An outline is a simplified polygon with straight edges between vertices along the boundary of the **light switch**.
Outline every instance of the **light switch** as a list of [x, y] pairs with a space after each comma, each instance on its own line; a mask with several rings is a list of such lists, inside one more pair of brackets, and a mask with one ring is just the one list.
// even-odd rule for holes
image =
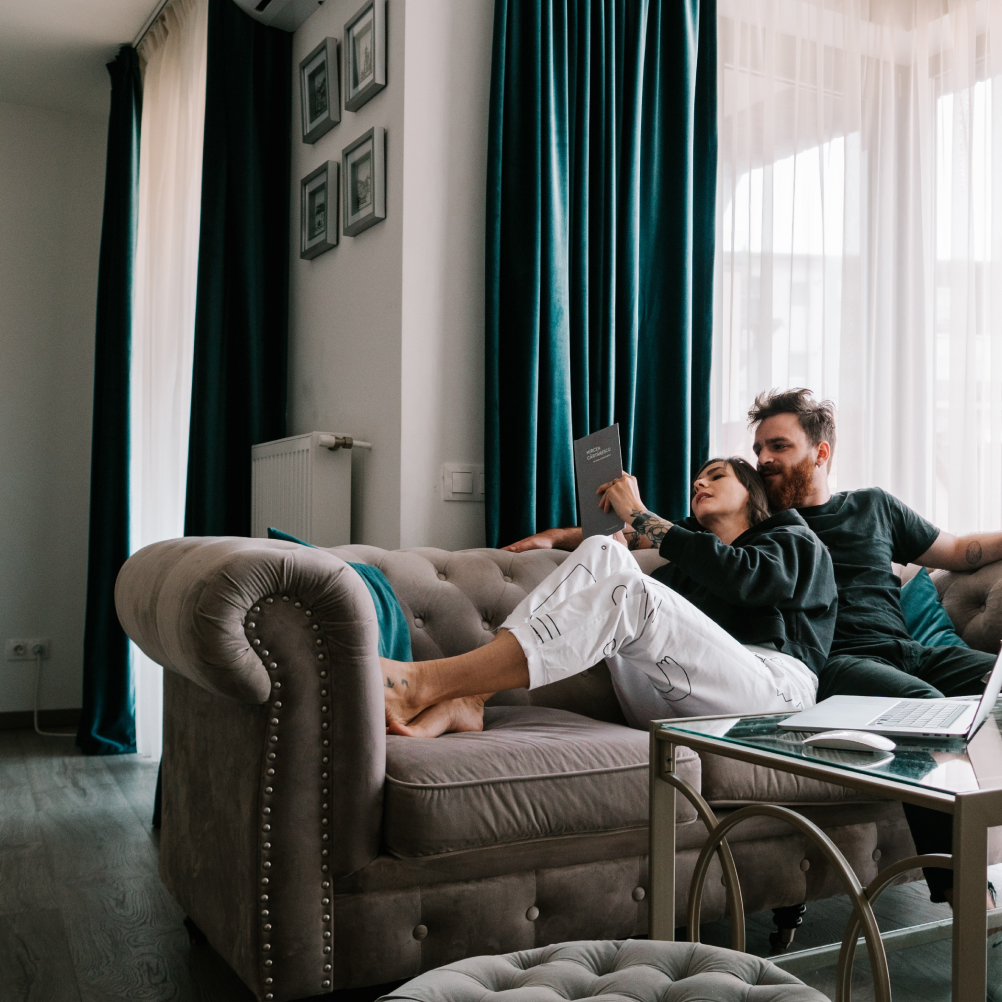
[[451, 462], [442, 465], [442, 501], [484, 502], [484, 469], [482, 464]]
[[455, 494], [472, 494], [474, 477], [472, 472], [453, 471], [452, 476], [452, 492]]

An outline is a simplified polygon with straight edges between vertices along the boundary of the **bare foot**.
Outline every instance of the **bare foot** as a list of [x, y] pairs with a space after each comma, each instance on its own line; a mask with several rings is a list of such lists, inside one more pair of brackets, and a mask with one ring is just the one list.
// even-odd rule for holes
[[418, 694], [418, 673], [414, 663], [400, 662], [380, 657], [384, 690], [385, 716], [388, 733], [392, 727], [405, 725], [429, 706], [429, 702], [422, 702]]
[[478, 732], [483, 730], [484, 696], [471, 696], [447, 700], [431, 706], [406, 723], [388, 719], [388, 733], [404, 736], [432, 738], [445, 733], [460, 732]]

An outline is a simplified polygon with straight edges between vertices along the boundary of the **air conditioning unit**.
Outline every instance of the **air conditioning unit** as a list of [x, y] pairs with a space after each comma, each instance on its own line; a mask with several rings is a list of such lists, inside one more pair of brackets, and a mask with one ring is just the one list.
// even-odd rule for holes
[[236, 4], [249, 15], [261, 23], [292, 33], [307, 20], [322, 4], [323, 0], [235, 0]]

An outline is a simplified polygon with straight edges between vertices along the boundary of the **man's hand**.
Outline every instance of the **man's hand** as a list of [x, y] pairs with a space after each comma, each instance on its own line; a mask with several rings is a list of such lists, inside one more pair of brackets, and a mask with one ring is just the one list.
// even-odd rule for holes
[[537, 549], [548, 549], [553, 548], [565, 550], [575, 550], [582, 540], [582, 531], [579, 526], [571, 528], [557, 528], [549, 529], [522, 539], [502, 548], [503, 550], [511, 552], [521, 552]]
[[929, 549], [916, 559], [915, 563], [926, 567], [946, 569], [952, 571], [973, 571], [984, 565], [1002, 559], [1002, 532], [978, 533], [958, 537], [942, 531]]

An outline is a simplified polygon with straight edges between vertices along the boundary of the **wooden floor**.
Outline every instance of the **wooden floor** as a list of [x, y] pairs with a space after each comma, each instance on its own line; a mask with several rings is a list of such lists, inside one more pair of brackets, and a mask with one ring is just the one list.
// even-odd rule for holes
[[[246, 1002], [254, 997], [210, 947], [191, 947], [182, 923], [184, 917], [157, 877], [155, 834], [150, 826], [157, 766], [136, 756], [83, 757], [69, 740], [39, 737], [32, 731], [0, 731], [0, 998], [5, 1002], [100, 1002], [125, 999], [148, 1002]], [[895, 1002], [946, 1002], [950, 994], [950, 942], [944, 942], [889, 954]], [[948, 916], [948, 906], [929, 904], [924, 882], [888, 889], [875, 909], [883, 930]], [[811, 904], [795, 944], [803, 948], [840, 940], [850, 905], [845, 897]], [[772, 913], [748, 916], [748, 951], [767, 956]], [[865, 956], [858, 962], [852, 998], [861, 1002], [873, 998]], [[704, 926], [703, 941], [729, 946], [729, 927], [726, 921]], [[834, 967], [802, 979], [834, 998]], [[351, 993], [350, 1002], [365, 1002], [373, 993]]]

